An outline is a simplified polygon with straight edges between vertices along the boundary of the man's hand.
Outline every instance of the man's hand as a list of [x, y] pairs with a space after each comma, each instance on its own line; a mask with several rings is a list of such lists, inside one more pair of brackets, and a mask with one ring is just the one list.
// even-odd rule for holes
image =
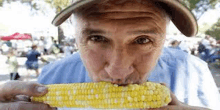
[[47, 93], [48, 92], [47, 87], [44, 86], [36, 83], [30, 82], [12, 81], [4, 84], [0, 85], [0, 110], [52, 110], [55, 108], [52, 108], [48, 105], [41, 103], [35, 103], [31, 102], [30, 97], [33, 96], [41, 96]]

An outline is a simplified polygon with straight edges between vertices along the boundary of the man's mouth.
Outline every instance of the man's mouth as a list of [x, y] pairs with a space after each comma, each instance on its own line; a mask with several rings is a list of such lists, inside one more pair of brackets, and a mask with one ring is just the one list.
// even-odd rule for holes
[[120, 86], [126, 86], [130, 84], [141, 84], [139, 82], [133, 83], [120, 83], [110, 82], [113, 84]]
[[119, 86], [127, 86], [129, 84], [116, 84]]

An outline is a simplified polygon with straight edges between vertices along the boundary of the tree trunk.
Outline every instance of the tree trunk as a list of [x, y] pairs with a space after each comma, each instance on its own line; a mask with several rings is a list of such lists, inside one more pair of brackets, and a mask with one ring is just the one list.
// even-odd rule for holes
[[64, 41], [63, 43], [65, 37], [64, 34], [63, 30], [61, 26], [58, 26], [58, 41], [60, 45], [64, 45]]

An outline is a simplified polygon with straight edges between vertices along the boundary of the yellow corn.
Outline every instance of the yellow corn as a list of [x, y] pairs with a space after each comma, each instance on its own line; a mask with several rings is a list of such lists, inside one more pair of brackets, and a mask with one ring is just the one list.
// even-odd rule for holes
[[47, 85], [48, 87], [48, 91], [49, 91], [46, 95], [39, 97], [32, 97], [32, 101], [38, 102], [42, 102], [48, 104], [52, 107], [56, 107], [63, 108], [61, 107], [74, 108], [107, 108], [111, 109], [128, 108], [159, 108], [165, 106], [171, 101], [170, 92], [168, 88], [162, 85], [157, 83], [147, 82], [140, 85], [135, 84], [131, 84], [127, 86], [120, 86], [105, 82], [100, 82], [98, 83], [81, 83], [65, 84], [61, 84]]

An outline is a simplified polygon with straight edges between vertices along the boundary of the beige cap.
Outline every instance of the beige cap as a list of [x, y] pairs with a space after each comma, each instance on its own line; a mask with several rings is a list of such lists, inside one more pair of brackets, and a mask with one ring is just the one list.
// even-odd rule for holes
[[[172, 21], [175, 25], [184, 35], [189, 37], [194, 36], [197, 34], [198, 30], [198, 26], [197, 21], [192, 13], [184, 6], [179, 2], [176, 0], [152, 0], [157, 6], [165, 10], [166, 13], [170, 16]], [[69, 6], [56, 15], [52, 22], [53, 25], [58, 26], [60, 25], [73, 14], [76, 10], [76, 9], [81, 8], [84, 6], [86, 6], [89, 4], [93, 4], [99, 2], [103, 0], [73, 0], [73, 3]]]

